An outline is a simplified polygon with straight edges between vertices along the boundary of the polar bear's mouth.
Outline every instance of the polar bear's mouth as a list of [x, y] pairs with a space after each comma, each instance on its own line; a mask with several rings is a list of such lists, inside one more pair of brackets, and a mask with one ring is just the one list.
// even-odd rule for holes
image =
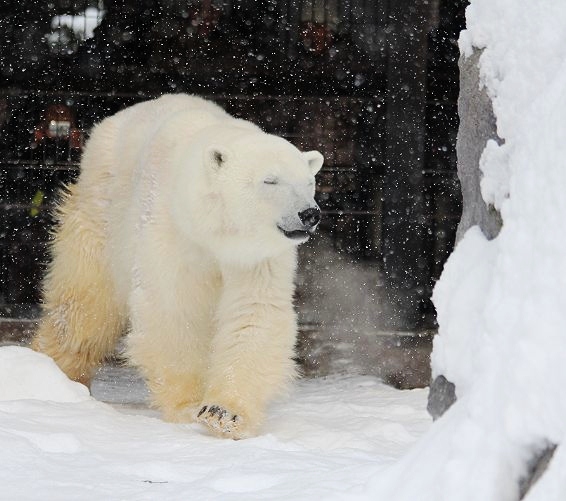
[[293, 230], [291, 231], [285, 230], [279, 226], [278, 225], [278, 229], [288, 238], [294, 240], [307, 240], [311, 236], [311, 232], [303, 230]]

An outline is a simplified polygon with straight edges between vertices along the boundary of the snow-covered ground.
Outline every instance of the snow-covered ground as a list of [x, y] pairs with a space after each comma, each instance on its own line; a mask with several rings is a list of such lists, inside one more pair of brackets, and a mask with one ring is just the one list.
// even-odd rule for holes
[[158, 414], [143, 405], [146, 394], [144, 386], [131, 370], [108, 368], [94, 382], [92, 399], [84, 386], [67, 379], [49, 358], [25, 348], [8, 346], [0, 348], [0, 499], [13, 500], [184, 500], [350, 500], [379, 499], [374, 483], [430, 426], [430, 419], [425, 411], [427, 390], [399, 391], [386, 386], [373, 377], [346, 376], [299, 381], [293, 393], [272, 407], [261, 435], [251, 439], [235, 441], [211, 437], [200, 426], [171, 424], [160, 421]]

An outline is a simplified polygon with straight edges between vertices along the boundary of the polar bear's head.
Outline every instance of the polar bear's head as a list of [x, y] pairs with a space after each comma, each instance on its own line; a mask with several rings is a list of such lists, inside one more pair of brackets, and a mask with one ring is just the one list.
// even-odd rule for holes
[[323, 156], [317, 151], [301, 152], [284, 139], [256, 131], [227, 139], [223, 134], [222, 143], [214, 142], [203, 149], [204, 165], [208, 188], [208, 228], [222, 241], [213, 244], [223, 246], [229, 253], [261, 257], [272, 255], [286, 248], [306, 241], [315, 230], [320, 220], [320, 210], [314, 199], [315, 189], [315, 175], [323, 165]]

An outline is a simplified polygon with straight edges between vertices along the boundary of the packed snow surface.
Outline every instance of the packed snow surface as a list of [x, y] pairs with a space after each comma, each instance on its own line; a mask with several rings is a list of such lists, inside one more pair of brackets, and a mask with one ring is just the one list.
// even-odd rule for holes
[[268, 421], [259, 437], [238, 441], [210, 437], [199, 425], [168, 424], [160, 420], [158, 414], [141, 405], [146, 391], [138, 379], [125, 384], [113, 378], [124, 370], [111, 369], [93, 384], [93, 395], [110, 403], [91, 398], [83, 386], [68, 380], [48, 357], [22, 347], [1, 347], [0, 355], [0, 499], [13, 500], [175, 500], [197, 499], [202, 500], [350, 500], [379, 499], [372, 482], [375, 477], [387, 474], [388, 468], [431, 426], [426, 410], [426, 390], [399, 391], [385, 386], [373, 377], [347, 376], [299, 381], [294, 393], [270, 409]]

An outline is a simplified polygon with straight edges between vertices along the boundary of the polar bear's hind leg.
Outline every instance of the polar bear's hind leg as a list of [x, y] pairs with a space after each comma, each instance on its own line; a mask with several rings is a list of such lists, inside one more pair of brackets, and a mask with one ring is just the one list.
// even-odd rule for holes
[[52, 260], [44, 284], [44, 295], [43, 314], [31, 348], [51, 356], [68, 377], [88, 385], [95, 369], [112, 350], [124, 326], [125, 313], [115, 298], [114, 288], [104, 251], [104, 242], [101, 225], [95, 220], [96, 216], [80, 209], [76, 195], [77, 185], [72, 185], [60, 209], [61, 223], [56, 232], [52, 248]]

